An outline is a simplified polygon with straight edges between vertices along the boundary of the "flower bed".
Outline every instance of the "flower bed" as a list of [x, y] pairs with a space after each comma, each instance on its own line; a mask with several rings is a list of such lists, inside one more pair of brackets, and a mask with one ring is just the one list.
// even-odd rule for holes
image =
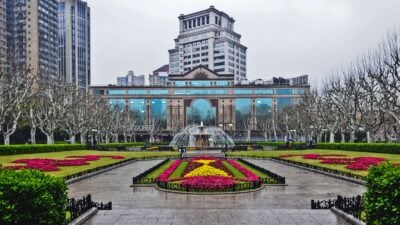
[[320, 163], [324, 164], [328, 164], [347, 165], [346, 168], [351, 170], [355, 170], [366, 171], [371, 166], [376, 166], [385, 161], [387, 161], [383, 158], [375, 157], [364, 157], [346, 158], [342, 156], [346, 156], [347, 155], [339, 154], [328, 154], [324, 155], [316, 154], [284, 154], [286, 155], [281, 155], [280, 158], [285, 158], [297, 156], [302, 156], [303, 159], [312, 160], [320, 160]]
[[3, 168], [8, 169], [20, 170], [23, 169], [34, 169], [46, 172], [57, 171], [61, 169], [58, 167], [62, 167], [87, 165], [90, 163], [87, 161], [96, 161], [103, 157], [110, 157], [116, 160], [124, 159], [124, 157], [122, 156], [87, 155], [83, 156], [70, 156], [64, 157], [67, 159], [60, 159], [62, 160], [56, 159], [41, 158], [25, 159], [17, 159], [12, 162], [15, 163], [26, 164], [24, 165], [16, 165], [6, 166]]
[[[230, 192], [254, 189], [261, 187], [263, 180], [251, 171], [238, 163], [234, 160], [229, 160], [210, 157], [200, 157], [196, 158], [184, 159], [174, 161], [171, 165], [159, 174], [154, 181], [160, 189], [169, 189], [181, 191], [196, 192], [223, 192], [228, 191]], [[133, 177], [133, 184], [140, 184], [140, 179], [134, 179], [137, 177]], [[180, 173], [174, 172], [179, 168]], [[180, 174], [178, 178], [176, 174]], [[265, 177], [269, 177], [266, 174]], [[175, 175], [170, 176], [175, 173]]]

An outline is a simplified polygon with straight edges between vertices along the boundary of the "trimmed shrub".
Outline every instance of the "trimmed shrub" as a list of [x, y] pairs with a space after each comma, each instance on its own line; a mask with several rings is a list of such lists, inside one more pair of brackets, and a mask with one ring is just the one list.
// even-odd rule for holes
[[378, 143], [333, 143], [335, 144], [327, 143], [318, 143], [316, 146], [317, 149], [321, 149], [342, 150], [353, 151], [370, 152], [383, 153], [396, 154], [400, 154], [400, 144]]
[[63, 179], [50, 176], [36, 170], [24, 170], [20, 171], [6, 170], [0, 170], [0, 224], [7, 225], [55, 225], [53, 224], [62, 225], [66, 224], [66, 212], [65, 210], [67, 197], [66, 190], [67, 190], [66, 185]]
[[400, 167], [396, 167], [387, 163], [375, 167], [371, 167], [366, 180], [367, 191], [365, 195], [365, 201], [364, 205], [366, 214], [366, 223], [372, 225], [400, 225]]
[[86, 145], [80, 144], [57, 144], [53, 145], [41, 144], [38, 144], [34, 145], [1, 145], [0, 148], [0, 155], [4, 155], [25, 154], [42, 153], [53, 152], [66, 151], [81, 150], [86, 149]]
[[145, 145], [145, 143], [141, 142], [132, 142], [130, 143], [107, 143], [109, 144], [104, 143], [96, 144], [96, 148], [104, 149], [111, 148], [124, 147], [140, 147]]

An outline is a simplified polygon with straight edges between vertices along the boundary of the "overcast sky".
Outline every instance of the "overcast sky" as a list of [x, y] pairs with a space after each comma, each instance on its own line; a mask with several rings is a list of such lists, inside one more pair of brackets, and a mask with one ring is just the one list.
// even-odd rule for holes
[[241, 43], [248, 47], [247, 54], [247, 76], [250, 80], [258, 78], [269, 79], [273, 76], [281, 76], [290, 77], [309, 73], [312, 84], [332, 70], [348, 63], [360, 54], [369, 49], [376, 47], [387, 31], [393, 29], [400, 24], [400, 0], [214, 0], [193, 0], [189, 1], [177, 0], [86, 0], [91, 8], [92, 24], [92, 84], [101, 84], [116, 83], [116, 76], [126, 75], [128, 70], [134, 70], [135, 74], [149, 74], [154, 70], [164, 64], [168, 64], [168, 49], [175, 48], [173, 39], [177, 37], [179, 31], [178, 16], [205, 9], [212, 5], [225, 12], [236, 20], [235, 31], [242, 35]]

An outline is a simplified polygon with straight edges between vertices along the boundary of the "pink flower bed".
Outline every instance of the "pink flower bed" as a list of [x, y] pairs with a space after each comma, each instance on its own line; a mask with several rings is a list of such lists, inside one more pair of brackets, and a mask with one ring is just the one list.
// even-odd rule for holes
[[341, 156], [345, 156], [347, 155], [339, 154], [331, 154], [327, 155], [313, 154], [307, 154], [303, 155], [299, 154], [286, 154], [279, 157], [284, 158], [296, 156], [303, 156], [303, 159], [318, 160], [320, 160], [320, 163], [325, 164], [330, 164], [347, 165], [346, 167], [347, 169], [356, 170], [368, 170], [369, 167], [378, 165], [384, 161], [387, 161], [383, 158], [375, 157], [361, 157], [349, 158], [339, 157]]
[[24, 169], [35, 169], [46, 172], [54, 171], [58, 171], [60, 166], [76, 166], [87, 165], [90, 163], [87, 161], [94, 161], [98, 160], [102, 157], [110, 157], [113, 159], [123, 159], [123, 156], [109, 156], [89, 155], [84, 156], [67, 156], [66, 159], [59, 160], [57, 159], [38, 158], [28, 159], [19, 159], [12, 162], [15, 163], [23, 163], [26, 165], [16, 165], [3, 167], [6, 169], [13, 169], [17, 170]]
[[161, 181], [165, 182], [168, 181], [169, 176], [173, 173], [180, 164], [181, 162], [181, 160], [177, 160], [173, 163], [156, 178], [157, 181]]
[[200, 176], [196, 177], [193, 177], [187, 178], [181, 182], [181, 186], [187, 188], [191, 189], [210, 190], [221, 190], [229, 188], [232, 188], [235, 184], [234, 179], [233, 181], [230, 177], [214, 176]]
[[226, 161], [230, 164], [240, 172], [247, 177], [245, 178], [247, 179], [244, 180], [252, 182], [253, 181], [259, 181], [260, 179], [260, 177], [259, 177], [252, 172], [245, 168], [235, 161], [233, 160], [228, 160]]

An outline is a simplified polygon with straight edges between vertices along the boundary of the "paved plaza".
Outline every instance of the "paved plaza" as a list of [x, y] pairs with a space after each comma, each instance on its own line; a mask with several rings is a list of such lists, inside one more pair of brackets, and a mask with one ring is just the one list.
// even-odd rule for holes
[[316, 173], [267, 160], [249, 160], [253, 163], [286, 177], [287, 186], [269, 186], [262, 190], [250, 193], [226, 195], [198, 195], [178, 194], [162, 192], [150, 187], [131, 188], [132, 177], [144, 171], [161, 161], [159, 160], [136, 162], [100, 175], [69, 185], [69, 197], [80, 197], [90, 192], [95, 201], [113, 201], [113, 211], [101, 211], [84, 224], [91, 225], [166, 224], [255, 224], [292, 225], [296, 224], [315, 225], [319, 224], [330, 225], [347, 225], [347, 223], [328, 210], [310, 210], [310, 199], [321, 199], [334, 198], [339, 194], [350, 196], [364, 193], [365, 187]]

